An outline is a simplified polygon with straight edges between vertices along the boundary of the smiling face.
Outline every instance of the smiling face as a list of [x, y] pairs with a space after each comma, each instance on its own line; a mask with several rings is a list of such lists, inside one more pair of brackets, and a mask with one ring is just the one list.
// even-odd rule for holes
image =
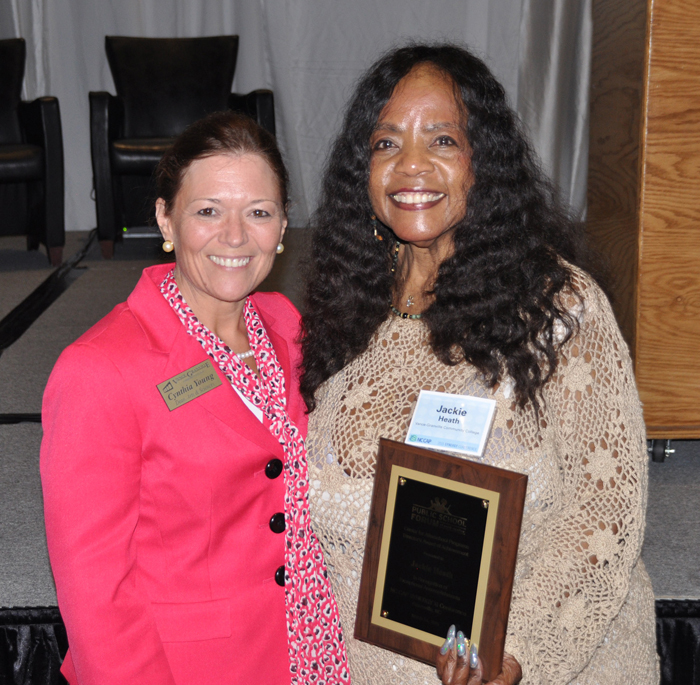
[[185, 172], [170, 213], [166, 213], [165, 203], [161, 197], [156, 204], [157, 220], [164, 238], [174, 243], [176, 258], [176, 279], [184, 297], [195, 313], [206, 325], [221, 312], [230, 312], [232, 303], [240, 310], [247, 295], [261, 283], [271, 270], [278, 245], [282, 238], [287, 222], [277, 178], [266, 160], [255, 154], [218, 154], [193, 161]]
[[371, 150], [369, 192], [373, 209], [379, 219], [393, 230], [399, 239], [419, 247], [432, 248], [450, 246], [452, 229], [466, 214], [466, 194], [472, 182], [470, 163], [471, 150], [466, 138], [465, 115], [457, 103], [452, 81], [431, 64], [416, 66], [398, 83], [390, 99], [382, 111], [370, 140]]

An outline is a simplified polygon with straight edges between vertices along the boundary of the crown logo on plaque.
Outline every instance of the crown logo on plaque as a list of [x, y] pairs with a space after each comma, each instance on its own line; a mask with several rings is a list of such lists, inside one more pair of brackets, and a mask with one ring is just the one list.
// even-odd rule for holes
[[450, 506], [448, 506], [446, 498], [441, 498], [435, 497], [431, 502], [430, 506], [430, 510], [445, 514], [450, 514]]

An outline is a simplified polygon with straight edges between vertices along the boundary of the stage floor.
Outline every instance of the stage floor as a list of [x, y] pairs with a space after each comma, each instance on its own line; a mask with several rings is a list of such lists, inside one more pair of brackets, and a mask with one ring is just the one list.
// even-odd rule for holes
[[[94, 244], [80, 265], [80, 275], [54, 303], [30, 325], [21, 337], [0, 354], [0, 414], [40, 413], [43, 390], [52, 367], [63, 348], [128, 296], [144, 267], [165, 259], [157, 241], [150, 239], [133, 239], [117, 246], [116, 259], [107, 262], [100, 259], [98, 246]], [[55, 606], [56, 597], [46, 551], [38, 467], [41, 428], [39, 423], [0, 424], [0, 489], [4, 513], [0, 518], [0, 607]], [[700, 599], [700, 572], [696, 551], [700, 546], [700, 441], [674, 441], [675, 455], [663, 463], [651, 463], [647, 528], [643, 557], [652, 579], [657, 598]], [[24, 251], [24, 238], [0, 238], [0, 321], [52, 273], [44, 254]], [[278, 259], [265, 289], [283, 291], [300, 307], [301, 303], [301, 272], [308, 245], [308, 233], [302, 229], [290, 229], [285, 240], [286, 250]], [[69, 233], [65, 254], [69, 257], [86, 244], [87, 233]]]

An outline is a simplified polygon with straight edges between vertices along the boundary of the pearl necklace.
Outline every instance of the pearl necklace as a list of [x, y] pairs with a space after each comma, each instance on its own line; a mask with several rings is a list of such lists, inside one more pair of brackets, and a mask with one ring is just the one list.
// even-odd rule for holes
[[254, 354], [253, 350], [250, 350], [243, 353], [236, 353], [236, 357], [241, 360], [243, 360], [250, 357]]

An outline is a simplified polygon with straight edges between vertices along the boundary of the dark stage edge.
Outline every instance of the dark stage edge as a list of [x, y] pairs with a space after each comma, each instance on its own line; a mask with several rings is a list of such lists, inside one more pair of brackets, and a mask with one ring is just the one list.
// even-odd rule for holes
[[82, 273], [77, 268], [79, 264], [85, 257], [95, 239], [96, 231], [93, 231], [84, 247], [59, 267], [28, 296], [0, 321], [0, 354], [18, 340], [41, 315]]
[[34, 423], [41, 423], [41, 413], [0, 413], [0, 425], [23, 423], [27, 422]]
[[[30, 327], [51, 305], [63, 293], [82, 275], [83, 271], [78, 269], [79, 264], [86, 256], [95, 240], [96, 231], [92, 231], [84, 247], [57, 268], [32, 292], [0, 321], [0, 354], [16, 342]], [[0, 413], [0, 425], [23, 423], [41, 423], [41, 413]], [[5, 684], [0, 680], [0, 685]]]
[[[0, 608], [0, 685], [65, 685], [66, 681], [60, 673], [60, 665], [68, 648], [66, 631], [57, 607], [33, 607], [29, 608]], [[661, 661], [661, 685], [700, 685], [700, 600], [656, 600], [657, 647]]]

